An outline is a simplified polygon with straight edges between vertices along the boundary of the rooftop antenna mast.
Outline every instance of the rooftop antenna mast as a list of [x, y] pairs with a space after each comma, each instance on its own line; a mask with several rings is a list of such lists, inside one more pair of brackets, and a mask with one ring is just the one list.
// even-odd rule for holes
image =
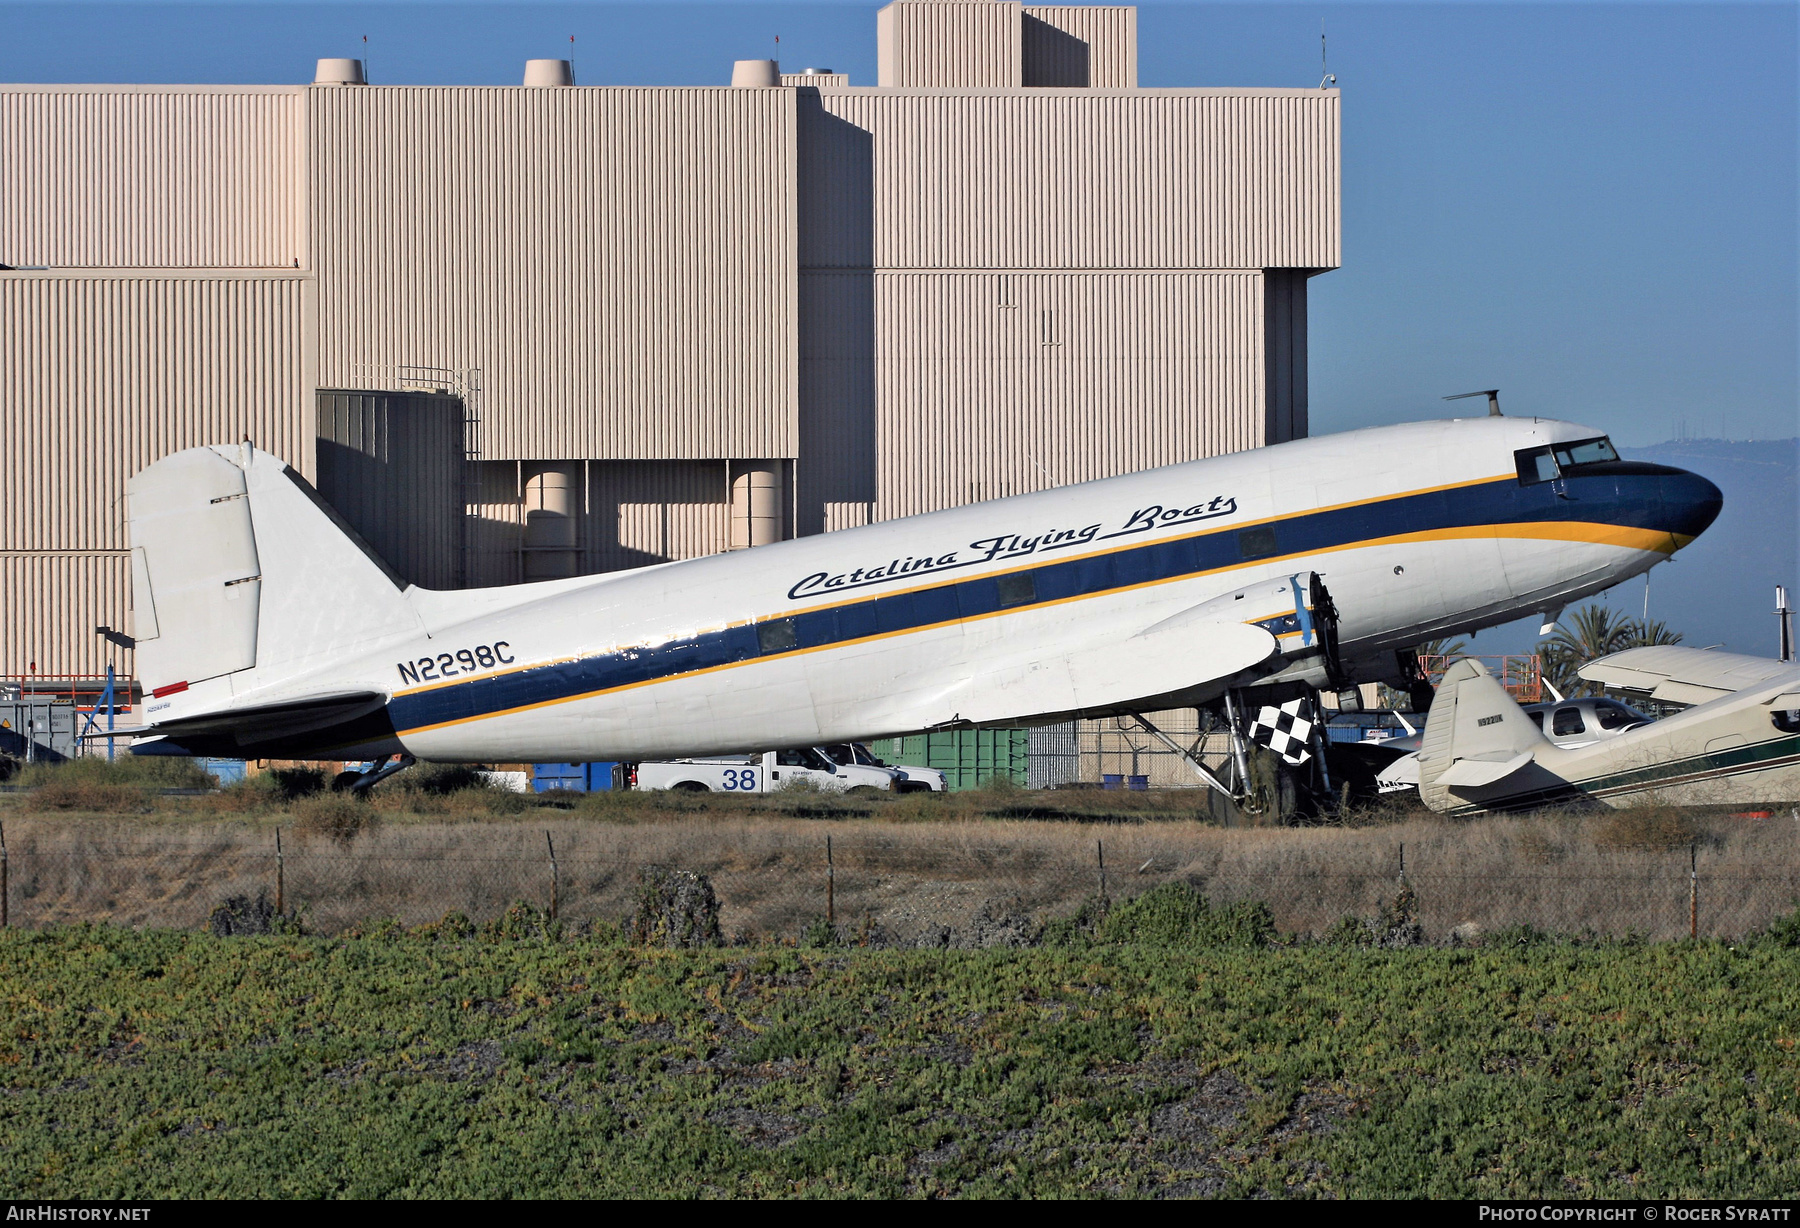
[[1446, 401], [1484, 396], [1488, 399], [1488, 410], [1489, 416], [1498, 417], [1502, 416], [1499, 406], [1498, 397], [1498, 389], [1488, 389], [1443, 397]]
[[1321, 63], [1322, 75], [1319, 87], [1321, 91], [1329, 86], [1335, 86], [1337, 82], [1336, 77], [1328, 72], [1325, 20], [1321, 19]]

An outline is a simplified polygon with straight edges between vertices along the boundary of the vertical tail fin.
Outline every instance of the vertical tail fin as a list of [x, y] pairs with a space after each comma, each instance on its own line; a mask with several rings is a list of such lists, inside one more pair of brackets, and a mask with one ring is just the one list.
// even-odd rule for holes
[[1437, 690], [1419, 753], [1419, 785], [1422, 801], [1435, 810], [1447, 810], [1466, 803], [1450, 792], [1498, 784], [1530, 763], [1535, 752], [1552, 745], [1502, 686], [1480, 663], [1465, 659], [1451, 664]]
[[168, 456], [141, 471], [129, 483], [133, 618], [138, 673], [149, 691], [234, 675], [233, 691], [274, 682], [355, 649], [418, 629], [419, 620], [392, 573], [288, 465], [246, 444], [193, 449]]

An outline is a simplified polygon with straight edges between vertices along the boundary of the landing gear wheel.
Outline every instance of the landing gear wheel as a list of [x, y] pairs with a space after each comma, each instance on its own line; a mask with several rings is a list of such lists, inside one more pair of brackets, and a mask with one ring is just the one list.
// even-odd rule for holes
[[352, 771], [345, 771], [334, 777], [330, 785], [330, 791], [335, 793], [350, 791], [362, 777], [363, 773]]

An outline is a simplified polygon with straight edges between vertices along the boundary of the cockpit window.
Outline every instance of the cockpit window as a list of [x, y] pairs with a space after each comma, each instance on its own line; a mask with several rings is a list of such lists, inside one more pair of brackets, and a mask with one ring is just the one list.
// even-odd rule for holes
[[1593, 708], [1602, 728], [1609, 731], [1649, 723], [1649, 718], [1624, 704], [1609, 700], [1601, 700], [1594, 703]]
[[1560, 476], [1578, 472], [1584, 467], [1603, 463], [1616, 462], [1620, 459], [1609, 438], [1604, 436], [1591, 439], [1520, 450], [1515, 453], [1519, 482], [1525, 486], [1552, 480]]

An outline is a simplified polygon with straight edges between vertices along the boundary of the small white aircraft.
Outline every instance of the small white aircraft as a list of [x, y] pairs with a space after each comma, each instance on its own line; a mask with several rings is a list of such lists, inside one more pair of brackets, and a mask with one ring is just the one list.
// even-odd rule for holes
[[190, 449], [155, 462], [129, 482], [135, 636], [145, 701], [136, 752], [229, 756], [491, 762], [630, 760], [860, 741], [923, 730], [1018, 724], [1205, 704], [1247, 685], [1418, 681], [1409, 645], [1559, 608], [1651, 568], [1706, 529], [1722, 503], [1715, 485], [1681, 469], [1621, 461], [1600, 431], [1553, 420], [1491, 417], [1377, 428], [1321, 437], [736, 552], [622, 572], [498, 588], [436, 592], [403, 585], [289, 466], [247, 444]]
[[1558, 748], [1481, 665], [1469, 659], [1453, 663], [1440, 684], [1417, 760], [1421, 797], [1433, 810], [1454, 814], [1596, 801], [1618, 808], [1651, 801], [1690, 805], [1800, 802], [1800, 664], [1697, 649], [1659, 646], [1630, 650], [1591, 662], [1578, 671], [1584, 679], [1695, 706], [1666, 718], [1575, 749]]

